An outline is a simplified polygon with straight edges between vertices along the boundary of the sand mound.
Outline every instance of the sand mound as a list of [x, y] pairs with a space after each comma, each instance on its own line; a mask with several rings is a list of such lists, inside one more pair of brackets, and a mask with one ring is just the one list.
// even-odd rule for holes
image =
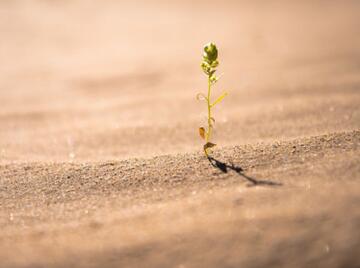
[[360, 214], [357, 208], [360, 203], [359, 170], [360, 136], [360, 130], [271, 143], [263, 143], [225, 148], [214, 152], [212, 164], [201, 154], [184, 154], [99, 163], [57, 163], [9, 164], [0, 166], [1, 190], [1, 212], [0, 253], [3, 267], [45, 266], [64, 267], [75, 267], [103, 266], [107, 267], [140, 266], [144, 263], [149, 267], [197, 266], [216, 267], [220, 266], [273, 267], [283, 266], [302, 267], [308, 266], [323, 267], [356, 267], [360, 262], [356, 252], [360, 244], [360, 238], [354, 235], [360, 227]]

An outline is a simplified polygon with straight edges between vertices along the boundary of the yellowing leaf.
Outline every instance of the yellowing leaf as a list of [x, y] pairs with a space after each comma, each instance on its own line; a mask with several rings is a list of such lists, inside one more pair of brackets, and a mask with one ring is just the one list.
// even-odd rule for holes
[[217, 145], [210, 142], [208, 142], [203, 146], [204, 150], [206, 156], [209, 157], [208, 150], [213, 147]]
[[213, 107], [214, 106], [220, 102], [226, 97], [228, 93], [226, 92], [225, 92], [220, 96], [219, 96], [211, 106]]
[[209, 142], [207, 142], [204, 146], [204, 150], [207, 151], [207, 149], [211, 148], [216, 146], [216, 144]]
[[201, 138], [205, 139], [205, 128], [204, 127], [200, 127], [199, 129], [199, 133], [201, 137]]

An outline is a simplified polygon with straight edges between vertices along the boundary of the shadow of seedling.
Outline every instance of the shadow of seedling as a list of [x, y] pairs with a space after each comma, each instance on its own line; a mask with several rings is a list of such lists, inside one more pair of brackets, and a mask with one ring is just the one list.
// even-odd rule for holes
[[245, 174], [243, 170], [240, 166], [235, 166], [232, 162], [231, 165], [230, 165], [220, 161], [212, 157], [208, 157], [208, 159], [212, 166], [219, 169], [220, 170], [224, 173], [228, 173], [228, 169], [234, 171], [239, 175], [245, 179], [250, 183], [248, 186], [281, 186], [282, 184], [277, 182], [261, 180], [256, 179]]

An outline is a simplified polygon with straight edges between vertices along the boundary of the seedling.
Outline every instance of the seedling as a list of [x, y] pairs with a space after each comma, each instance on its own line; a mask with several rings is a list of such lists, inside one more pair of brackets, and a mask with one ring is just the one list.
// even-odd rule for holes
[[226, 91], [218, 97], [214, 102], [211, 102], [211, 90], [212, 86], [216, 84], [220, 78], [215, 75], [216, 69], [219, 65], [218, 56], [218, 51], [216, 45], [213, 43], [209, 43], [204, 46], [203, 60], [201, 64], [202, 71], [203, 70], [207, 77], [208, 83], [208, 90], [207, 95], [200, 93], [197, 94], [197, 99], [206, 101], [207, 107], [207, 128], [203, 127], [200, 127], [199, 130], [200, 137], [206, 141], [203, 147], [206, 156], [209, 157], [210, 149], [217, 145], [210, 141], [212, 136], [212, 131], [214, 127], [215, 121], [214, 117], [212, 115], [212, 108], [223, 100], [227, 93]]

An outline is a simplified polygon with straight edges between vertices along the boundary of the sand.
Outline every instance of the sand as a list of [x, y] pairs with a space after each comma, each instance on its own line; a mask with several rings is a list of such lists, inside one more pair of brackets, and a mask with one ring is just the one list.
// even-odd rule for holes
[[[0, 260], [0, 267], [329, 267], [360, 267], [360, 74], [360, 4], [356, 1], [303, 1], [295, 4], [285, 1], [228, 1], [222, 4], [212, 1], [105, 1], [4, 1], [0, 3], [0, 30], [3, 41], [0, 45]], [[206, 91], [206, 80], [199, 67], [202, 45], [211, 40], [220, 48], [220, 72], [225, 73], [214, 90], [214, 97], [226, 90], [230, 94], [214, 111], [216, 120], [214, 142], [218, 144], [210, 161], [204, 156], [197, 128], [205, 123], [206, 107], [195, 99], [196, 93]]]

